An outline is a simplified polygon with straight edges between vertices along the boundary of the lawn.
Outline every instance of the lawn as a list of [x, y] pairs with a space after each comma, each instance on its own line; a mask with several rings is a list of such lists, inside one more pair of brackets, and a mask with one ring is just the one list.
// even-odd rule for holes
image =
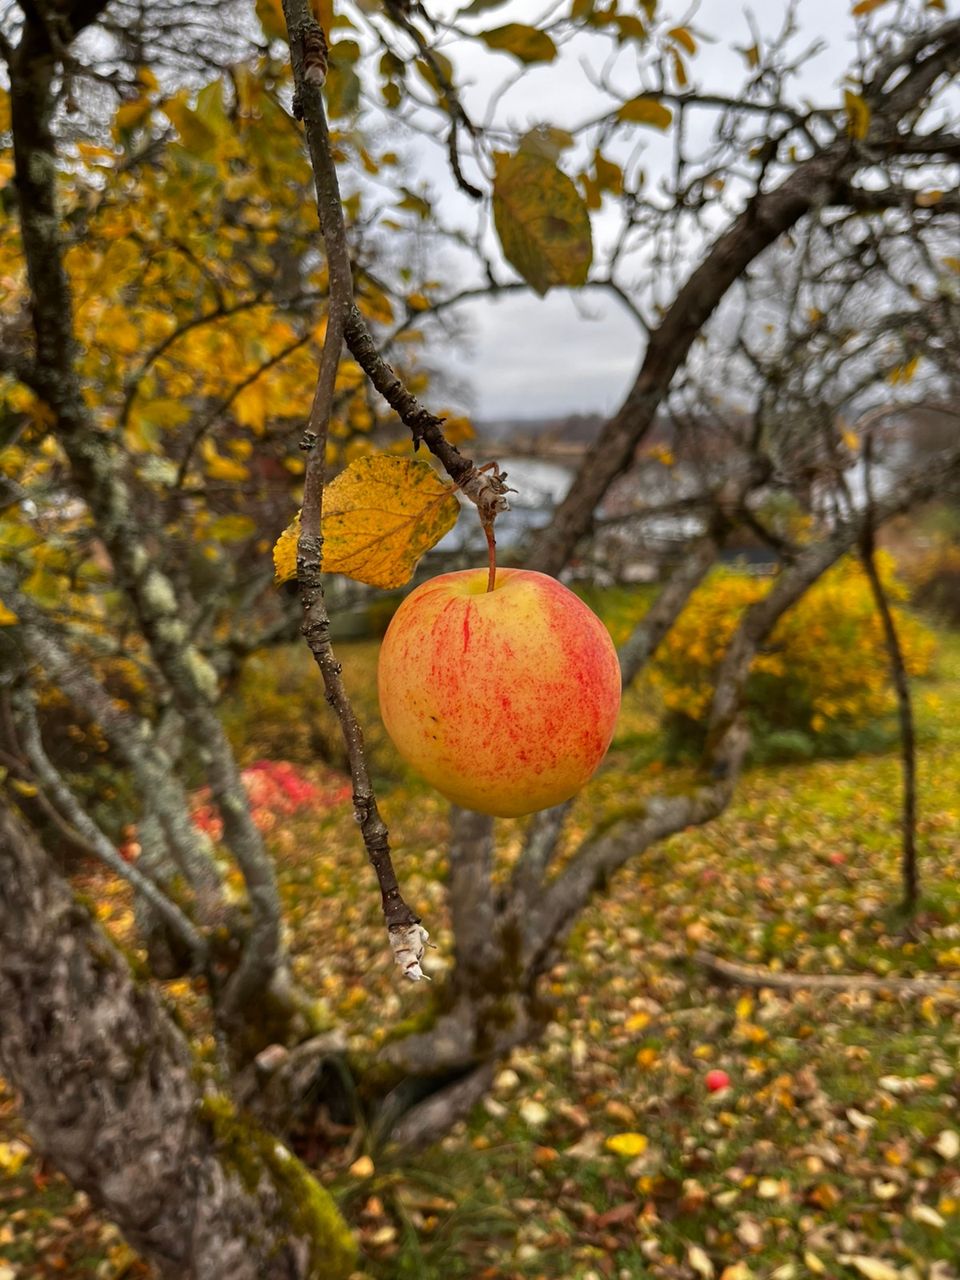
[[[892, 754], [751, 769], [722, 819], [668, 841], [629, 865], [581, 921], [544, 985], [554, 1012], [541, 1044], [513, 1052], [487, 1101], [440, 1145], [411, 1161], [394, 1160], [357, 1141], [346, 1147], [329, 1180], [362, 1241], [364, 1274], [382, 1280], [655, 1278], [659, 1280], [956, 1279], [960, 1239], [960, 996], [857, 991], [777, 993], [716, 986], [694, 960], [696, 950], [800, 973], [857, 972], [886, 977], [934, 972], [960, 984], [960, 637], [942, 635], [935, 678], [919, 685], [922, 911], [908, 936], [898, 913], [898, 759]], [[399, 986], [378, 925], [378, 900], [346, 805], [279, 823], [270, 837], [291, 919], [296, 972], [315, 990], [359, 1057], [369, 1056], [429, 998], [425, 985]], [[149, 1274], [85, 1202], [34, 1157], [19, 1130], [13, 1098], [0, 1094], [0, 1280], [56, 1276], [112, 1280]], [[374, 759], [402, 880], [439, 947], [429, 958], [435, 977], [449, 961], [451, 941], [443, 906], [445, 806], [405, 772], [377, 733]], [[629, 700], [609, 764], [577, 805], [575, 834], [670, 776], [657, 757], [651, 696], [642, 689]], [[320, 697], [307, 698], [287, 751], [323, 751], [337, 764]], [[95, 878], [102, 916], [121, 936], [130, 925], [127, 893]], [[370, 698], [373, 646], [344, 647], [344, 668], [363, 701]], [[279, 753], [266, 721], [247, 758]], [[506, 859], [521, 837], [521, 823], [502, 823]], [[711, 1094], [705, 1076], [717, 1068], [729, 1074], [730, 1087]], [[184, 983], [170, 985], [170, 996], [190, 997]]]

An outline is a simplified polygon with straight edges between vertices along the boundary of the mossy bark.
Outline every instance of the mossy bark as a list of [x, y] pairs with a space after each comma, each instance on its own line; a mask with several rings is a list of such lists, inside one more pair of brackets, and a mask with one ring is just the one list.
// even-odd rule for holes
[[20, 1093], [23, 1116], [36, 1147], [119, 1226], [133, 1247], [155, 1264], [161, 1276], [189, 1280], [339, 1280], [350, 1273], [355, 1257], [351, 1237], [328, 1193], [282, 1143], [239, 1115], [225, 1099], [205, 1091], [188, 1044], [147, 985], [137, 985], [125, 961], [70, 893], [37, 841], [7, 809], [0, 810], [0, 1071]]

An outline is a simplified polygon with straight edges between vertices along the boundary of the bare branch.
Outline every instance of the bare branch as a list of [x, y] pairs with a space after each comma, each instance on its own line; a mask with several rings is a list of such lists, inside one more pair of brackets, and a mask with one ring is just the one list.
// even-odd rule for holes
[[327, 697], [339, 720], [351, 770], [354, 810], [370, 861], [377, 875], [384, 916], [393, 950], [407, 977], [416, 980], [423, 976], [419, 963], [427, 935], [400, 891], [390, 852], [388, 830], [380, 814], [367, 765], [362, 731], [346, 690], [330, 639], [330, 624], [323, 593], [321, 521], [327, 437], [347, 317], [354, 306], [351, 268], [337, 175], [331, 152], [321, 88], [326, 71], [326, 46], [321, 27], [311, 18], [306, 0], [285, 0], [284, 9], [290, 40], [299, 114], [303, 119], [314, 172], [319, 216], [327, 254], [329, 281], [329, 306], [321, 361], [307, 428], [301, 446], [307, 456], [300, 534], [297, 549], [297, 576], [303, 613], [302, 632], [321, 671]]

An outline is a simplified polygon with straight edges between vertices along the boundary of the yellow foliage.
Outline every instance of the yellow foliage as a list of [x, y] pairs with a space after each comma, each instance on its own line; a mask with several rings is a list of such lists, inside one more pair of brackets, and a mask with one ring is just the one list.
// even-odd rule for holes
[[[822, 731], [829, 726], [860, 729], [893, 708], [889, 661], [871, 589], [858, 560], [848, 557], [823, 576], [780, 621], [752, 665], [747, 700], [770, 727]], [[704, 721], [709, 710], [716, 674], [744, 611], [767, 593], [772, 583], [727, 570], [717, 570], [695, 594], [660, 650], [651, 673], [669, 711], [691, 721]], [[934, 649], [933, 637], [914, 619], [897, 608], [896, 620], [909, 674], [919, 676], [928, 672]], [[876, 559], [890, 600], [903, 601], [904, 589], [894, 576], [892, 559], [881, 552]]]
[[[339, 573], [384, 590], [402, 586], [409, 580], [420, 557], [452, 528], [459, 514], [459, 504], [451, 488], [427, 462], [376, 455], [357, 459], [325, 488], [322, 519], [324, 571]], [[300, 528], [299, 515], [280, 537], [273, 551], [277, 582], [283, 582], [296, 577], [296, 557]]]

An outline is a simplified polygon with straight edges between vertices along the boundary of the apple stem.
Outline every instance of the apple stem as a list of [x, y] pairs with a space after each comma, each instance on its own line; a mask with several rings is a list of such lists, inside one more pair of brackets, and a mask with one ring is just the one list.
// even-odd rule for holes
[[496, 577], [496, 546], [493, 522], [488, 523], [484, 522], [483, 526], [488, 546], [488, 553], [489, 569], [487, 586], [486, 591], [491, 592], [495, 589]]

